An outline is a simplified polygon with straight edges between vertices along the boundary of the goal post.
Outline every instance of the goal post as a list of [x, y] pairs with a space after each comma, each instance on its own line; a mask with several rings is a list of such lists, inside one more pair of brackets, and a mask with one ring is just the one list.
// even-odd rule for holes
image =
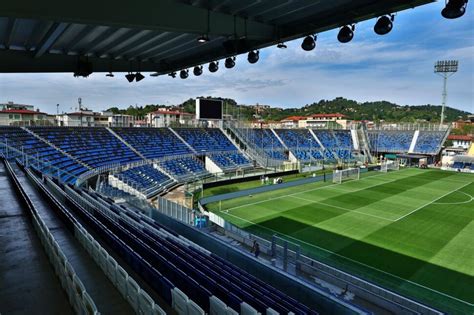
[[399, 161], [397, 160], [393, 161], [391, 160], [387, 160], [389, 161], [382, 162], [380, 167], [380, 171], [385, 173], [389, 171], [395, 170], [399, 170]]
[[359, 180], [360, 178], [360, 169], [358, 168], [347, 168], [349, 169], [339, 170], [334, 170], [333, 173], [333, 183], [339, 183], [339, 184], [347, 180]]

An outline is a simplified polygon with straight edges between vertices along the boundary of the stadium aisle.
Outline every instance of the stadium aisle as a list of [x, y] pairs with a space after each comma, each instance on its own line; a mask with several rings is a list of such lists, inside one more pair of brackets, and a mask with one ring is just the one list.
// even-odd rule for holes
[[74, 236], [52, 210], [43, 198], [39, 191], [34, 188], [27, 177], [18, 168], [14, 167], [18, 176], [18, 179], [38, 211], [40, 215], [48, 227], [78, 276], [81, 280], [100, 312], [106, 314], [132, 314], [134, 311], [118, 290], [113, 285], [101, 269]]
[[6, 172], [3, 161], [0, 165], [0, 285], [0, 314], [33, 314], [39, 312], [45, 314], [74, 314], [66, 294], [63, 290], [58, 279], [55, 275], [54, 270], [47, 257], [28, 217], [22, 209], [22, 205], [18, 199]]

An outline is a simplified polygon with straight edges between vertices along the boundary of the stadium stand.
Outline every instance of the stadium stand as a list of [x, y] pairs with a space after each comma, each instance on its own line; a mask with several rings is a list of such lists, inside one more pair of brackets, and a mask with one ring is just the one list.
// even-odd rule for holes
[[202, 176], [208, 174], [205, 168], [203, 162], [194, 157], [189, 156], [187, 157], [180, 157], [172, 159], [168, 159], [160, 162], [161, 166], [174, 177], [180, 181], [184, 181], [188, 178]]
[[437, 154], [441, 148], [443, 142], [446, 134], [446, 132], [442, 131], [420, 131], [419, 135], [416, 142], [414, 149], [414, 153], [431, 154]]
[[284, 152], [284, 148], [280, 141], [270, 129], [240, 129], [240, 134], [245, 135], [248, 141], [254, 145], [257, 149], [262, 149], [266, 156], [273, 159], [278, 160], [287, 160], [288, 158]]
[[[32, 167], [41, 172], [54, 177], [58, 177], [58, 172], [60, 181], [70, 183], [75, 183], [77, 176], [89, 170], [88, 168], [74, 160], [42, 141], [38, 139], [22, 128], [16, 127], [0, 127], [0, 143], [14, 147], [18, 150], [39, 160], [44, 161], [44, 163], [38, 163], [30, 161]], [[9, 155], [19, 155], [19, 153], [11, 152], [10, 150]]]
[[353, 147], [351, 135], [349, 130], [313, 130], [318, 139], [320, 140], [325, 149], [324, 155], [326, 159], [334, 161], [335, 157], [346, 160], [352, 158], [352, 149]]
[[142, 160], [139, 156], [105, 128], [95, 127], [29, 127], [32, 131], [87, 165], [96, 168], [110, 164], [122, 164]]
[[218, 165], [226, 169], [251, 166], [250, 162], [221, 131], [220, 129], [214, 128], [176, 128], [175, 131], [192, 147], [199, 153], [219, 152], [210, 154], [209, 157]]
[[408, 152], [412, 140], [414, 135], [414, 131], [379, 130], [369, 130], [368, 133], [370, 145], [372, 151], [383, 152]]
[[208, 155], [221, 169], [226, 170], [236, 169], [237, 168], [252, 167], [252, 163], [244, 156], [238, 152], [220, 152], [218, 153], [212, 153]]
[[[295, 156], [299, 160], [306, 161], [310, 160], [312, 155], [314, 159], [319, 159], [324, 156], [319, 152], [321, 148], [319, 144], [313, 136], [308, 129], [275, 129], [275, 131], [289, 149]], [[311, 155], [309, 151], [313, 152]]]
[[113, 176], [132, 187], [141, 192], [148, 197], [155, 195], [161, 192], [174, 184], [174, 180], [169, 177], [165, 174], [161, 172], [157, 169], [150, 165], [144, 165], [136, 167], [114, 174]]
[[297, 314], [318, 314], [306, 306], [246, 272], [220, 257], [204, 250], [195, 244], [191, 244], [171, 231], [165, 228], [157, 222], [151, 219], [114, 204], [95, 193], [82, 190], [80, 194], [97, 203], [108, 204], [107, 208], [96, 207], [97, 211], [92, 213], [84, 212], [91, 220], [95, 220], [104, 225], [107, 230], [116, 235], [137, 254], [136, 258], [146, 262], [135, 262], [136, 265], [148, 264], [156, 267], [147, 271], [149, 281], [167, 301], [171, 302], [170, 291], [177, 287], [206, 311], [210, 310], [210, 298], [214, 295], [235, 311], [240, 311], [241, 303], [245, 302], [263, 314], [269, 308], [283, 314], [291, 311]]
[[153, 159], [167, 156], [189, 154], [193, 152], [170, 130], [167, 128], [112, 128], [118, 135], [139, 152], [148, 159]]

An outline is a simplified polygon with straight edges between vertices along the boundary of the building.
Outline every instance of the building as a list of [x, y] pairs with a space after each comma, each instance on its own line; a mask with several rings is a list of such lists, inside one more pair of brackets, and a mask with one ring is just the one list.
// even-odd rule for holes
[[342, 128], [347, 128], [350, 122], [344, 114], [335, 113], [333, 114], [314, 114], [307, 116], [304, 120], [300, 120], [298, 126], [301, 128]]
[[133, 127], [135, 124], [135, 117], [131, 115], [119, 114], [112, 114], [114, 115], [108, 117], [108, 126], [111, 127]]
[[68, 113], [64, 113], [57, 116], [57, 126], [82, 127], [91, 127], [95, 126], [94, 112], [87, 110], [85, 111], [74, 112]]
[[0, 111], [12, 109], [13, 110], [27, 110], [34, 111], [34, 105], [18, 104], [10, 101], [6, 103], [0, 103]]
[[5, 110], [0, 110], [0, 125], [7, 126], [22, 126], [45, 125], [55, 125], [55, 117], [39, 111], [28, 110], [24, 109], [7, 109]]
[[300, 121], [302, 121], [306, 119], [308, 117], [300, 116], [290, 116], [280, 121], [281, 125], [281, 127], [286, 128], [298, 128], [300, 124]]
[[453, 145], [452, 144], [452, 148], [460, 148], [466, 150], [468, 149], [473, 141], [473, 139], [474, 137], [469, 135], [449, 135], [447, 139], [448, 140], [452, 141]]
[[150, 126], [159, 128], [160, 127], [167, 127], [175, 125], [187, 125], [191, 123], [194, 118], [193, 114], [172, 110], [163, 110], [161, 109], [156, 111], [152, 112], [147, 115], [147, 120]]
[[458, 121], [454, 122], [453, 123], [453, 128], [458, 129], [460, 129], [467, 125], [474, 125], [474, 115], [468, 115], [468, 118], [465, 120], [459, 119]]

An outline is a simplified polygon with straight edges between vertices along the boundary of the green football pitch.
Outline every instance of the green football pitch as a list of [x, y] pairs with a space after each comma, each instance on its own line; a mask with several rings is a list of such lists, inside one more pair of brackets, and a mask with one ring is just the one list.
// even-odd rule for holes
[[447, 312], [462, 314], [474, 314], [474, 175], [470, 174], [409, 168], [387, 173], [374, 172], [364, 173], [359, 180], [353, 180], [337, 184], [329, 182], [319, 182], [252, 195], [206, 205], [209, 210], [217, 213], [226, 220], [245, 230], [268, 239], [276, 234], [300, 246], [304, 254], [404, 295]]

